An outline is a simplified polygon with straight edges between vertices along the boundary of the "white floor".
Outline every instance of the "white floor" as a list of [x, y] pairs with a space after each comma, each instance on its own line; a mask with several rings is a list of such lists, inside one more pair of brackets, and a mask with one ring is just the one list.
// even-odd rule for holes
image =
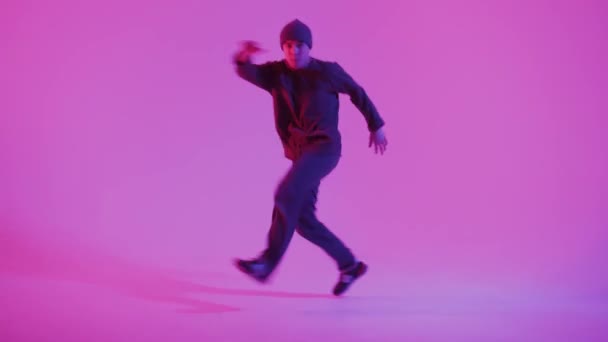
[[[143, 341], [371, 341], [574, 341], [593, 342], [608, 341], [608, 311], [604, 301], [531, 300], [506, 293], [499, 296], [478, 298], [469, 294], [429, 292], [422, 297], [406, 293], [398, 295], [378, 295], [379, 291], [363, 284], [343, 298], [334, 298], [317, 289], [309, 292], [277, 290], [278, 285], [260, 286], [229, 272], [208, 274], [202, 276], [232, 286], [211, 286], [191, 274], [188, 280], [178, 280], [174, 275], [131, 269], [120, 272], [101, 269], [65, 272], [40, 268], [26, 272], [7, 270], [0, 275], [0, 342], [84, 341]], [[386, 288], [395, 282], [384, 278]], [[398, 289], [390, 289], [382, 293], [399, 293]]]

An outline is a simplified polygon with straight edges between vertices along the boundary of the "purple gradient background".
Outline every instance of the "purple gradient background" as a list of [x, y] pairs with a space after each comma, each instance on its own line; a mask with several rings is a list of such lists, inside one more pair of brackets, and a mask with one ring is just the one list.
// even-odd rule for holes
[[[602, 1], [396, 1], [364, 2], [311, 0], [306, 2], [268, 1], [156, 1], [152, 2], [4, 1], [0, 7], [0, 226], [0, 274], [6, 295], [0, 298], [13, 322], [1, 330], [17, 339], [28, 330], [14, 327], [24, 305], [19, 299], [37, 291], [36, 279], [26, 285], [14, 281], [15, 275], [83, 281], [128, 289], [150, 299], [139, 284], [163, 271], [200, 276], [209, 287], [253, 287], [231, 269], [230, 258], [253, 256], [265, 245], [274, 188], [288, 166], [274, 131], [270, 96], [237, 77], [229, 60], [241, 39], [257, 40], [270, 51], [255, 61], [281, 58], [277, 33], [286, 22], [297, 17], [313, 28], [313, 57], [338, 61], [363, 85], [387, 122], [389, 152], [381, 157], [368, 150], [364, 119], [346, 97], [342, 97], [340, 128], [343, 134], [344, 156], [337, 170], [322, 184], [318, 214], [374, 271], [353, 290], [353, 294], [468, 295], [511, 295], [523, 298], [571, 298], [606, 303], [608, 298], [608, 181], [608, 118], [608, 5]], [[326, 293], [335, 279], [335, 266], [321, 251], [296, 236], [270, 290]], [[152, 276], [136, 267], [155, 269]]]

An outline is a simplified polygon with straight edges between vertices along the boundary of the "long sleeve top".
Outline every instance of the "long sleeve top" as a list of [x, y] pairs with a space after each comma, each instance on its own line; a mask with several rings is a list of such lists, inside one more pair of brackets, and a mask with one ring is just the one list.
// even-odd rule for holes
[[234, 59], [237, 73], [240, 77], [266, 91], [272, 96], [276, 130], [280, 138], [287, 158], [293, 160], [302, 149], [313, 148], [332, 153], [341, 153], [341, 136], [338, 128], [339, 114], [339, 93], [347, 94], [351, 101], [362, 114], [370, 132], [376, 131], [385, 124], [378, 111], [363, 88], [336, 62], [329, 62], [311, 58], [310, 64], [306, 68], [294, 70], [289, 68], [284, 61], [272, 61], [261, 64], [254, 64], [249, 61], [242, 62]]

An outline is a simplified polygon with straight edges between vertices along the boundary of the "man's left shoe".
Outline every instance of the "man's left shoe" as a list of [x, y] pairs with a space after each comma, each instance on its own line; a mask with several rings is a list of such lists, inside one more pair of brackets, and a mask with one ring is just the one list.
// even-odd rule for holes
[[338, 282], [335, 286], [332, 293], [336, 296], [342, 295], [354, 282], [356, 280], [365, 274], [368, 268], [368, 267], [364, 262], [359, 261], [350, 269], [346, 271], [341, 272]]
[[259, 282], [264, 283], [268, 280], [269, 274], [270, 276], [269, 267], [265, 263], [256, 259], [250, 260], [234, 259], [234, 265], [242, 272]]

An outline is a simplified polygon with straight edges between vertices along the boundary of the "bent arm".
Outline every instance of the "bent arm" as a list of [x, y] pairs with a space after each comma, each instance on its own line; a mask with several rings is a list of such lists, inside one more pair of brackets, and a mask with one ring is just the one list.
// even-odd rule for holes
[[369, 131], [374, 132], [383, 127], [385, 123], [374, 104], [369, 97], [366, 92], [338, 63], [332, 63], [332, 74], [334, 82], [338, 92], [346, 94], [349, 96], [351, 101], [361, 113], [364, 117]]
[[249, 82], [265, 90], [270, 91], [272, 85], [273, 63], [271, 62], [267, 62], [263, 64], [256, 64], [252, 63], [249, 57], [242, 57], [238, 54], [233, 57], [233, 62], [236, 68], [236, 71], [239, 76]]

